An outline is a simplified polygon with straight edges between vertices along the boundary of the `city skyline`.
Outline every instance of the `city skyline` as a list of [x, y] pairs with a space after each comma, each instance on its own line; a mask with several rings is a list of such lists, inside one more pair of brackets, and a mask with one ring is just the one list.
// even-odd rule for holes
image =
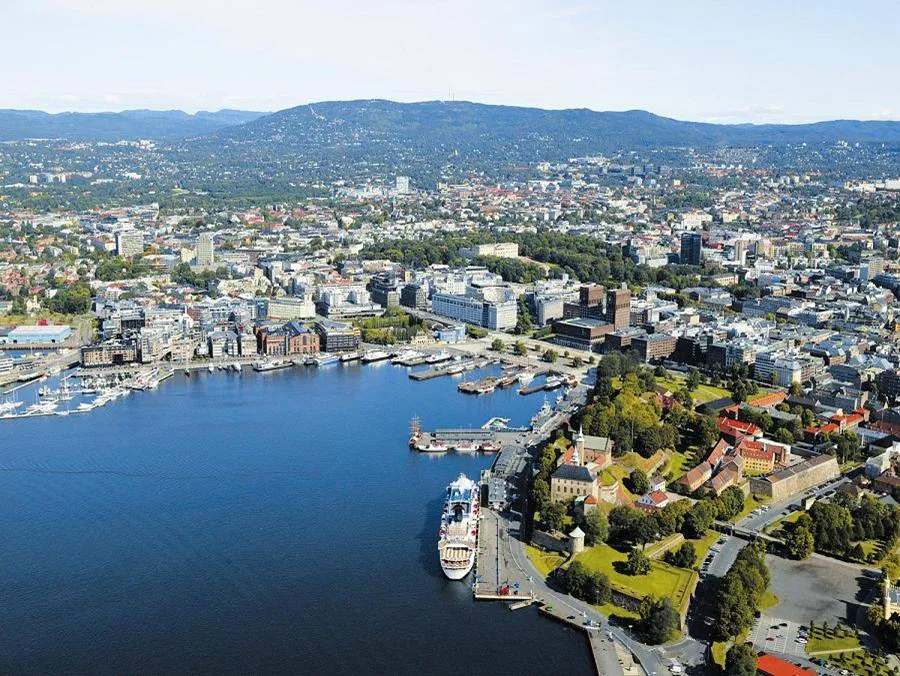
[[[900, 57], [890, 46], [890, 28], [900, 18], [897, 6], [873, 1], [866, 13], [852, 11], [836, 3], [817, 3], [814, 15], [808, 2], [787, 8], [766, 1], [746, 7], [698, 3], [686, 8], [651, 2], [639, 7], [565, 2], [550, 8], [532, 4], [511, 9], [495, 3], [382, 3], [376, 8], [351, 2], [293, 4], [273, 1], [262, 8], [241, 3], [226, 8], [206, 2], [124, 5], [103, 0], [86, 7], [68, 0], [43, 0], [6, 9], [9, 52], [26, 56], [0, 76], [0, 107], [85, 112], [140, 108], [198, 110], [236, 109], [272, 111], [316, 101], [381, 98], [405, 102], [453, 98], [488, 103], [546, 108], [643, 109], [672, 118], [712, 122], [797, 123], [833, 119], [900, 119], [900, 94], [885, 87], [880, 73], [896, 70]], [[34, 25], [40, 27], [40, 43], [36, 49]]]

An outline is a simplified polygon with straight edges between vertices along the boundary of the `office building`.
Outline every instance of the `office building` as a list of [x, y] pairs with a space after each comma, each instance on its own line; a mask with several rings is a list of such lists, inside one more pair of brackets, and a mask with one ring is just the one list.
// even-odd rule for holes
[[115, 252], [117, 256], [125, 258], [131, 258], [143, 254], [144, 244], [143, 232], [135, 230], [120, 230], [115, 233]]
[[631, 304], [631, 292], [627, 289], [615, 289], [606, 294], [606, 321], [613, 325], [613, 330], [618, 330], [630, 326]]
[[411, 283], [402, 287], [400, 294], [400, 305], [414, 309], [422, 310], [426, 310], [428, 306], [427, 301], [427, 291], [422, 285]]
[[699, 266], [702, 261], [702, 235], [698, 232], [686, 232], [681, 235], [680, 256], [680, 260], [681, 264]]
[[196, 251], [196, 264], [199, 266], [209, 266], [214, 264], [214, 237], [213, 233], [201, 233], [198, 240]]

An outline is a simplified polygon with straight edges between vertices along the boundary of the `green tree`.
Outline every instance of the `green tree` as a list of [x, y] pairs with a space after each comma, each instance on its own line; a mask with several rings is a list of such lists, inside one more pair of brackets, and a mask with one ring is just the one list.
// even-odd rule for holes
[[513, 353], [518, 356], [527, 356], [527, 347], [523, 341], [519, 340], [514, 343], [513, 348]]
[[642, 600], [639, 613], [641, 618], [639, 630], [643, 638], [648, 644], [655, 645], [663, 643], [680, 627], [680, 619], [669, 598], [655, 599], [648, 595]]
[[786, 428], [782, 427], [777, 430], [774, 435], [774, 440], [780, 443], [789, 444], [793, 444], [795, 440], [793, 434]]
[[549, 502], [541, 513], [542, 522], [551, 530], [558, 530], [562, 527], [567, 510], [565, 504], [561, 502]]
[[606, 541], [609, 534], [609, 524], [605, 515], [598, 509], [592, 509], [586, 516], [582, 527], [586, 535], [585, 539], [587, 544], [592, 546]]
[[651, 566], [650, 559], [646, 556], [642, 550], [636, 549], [632, 549], [629, 553], [627, 559], [623, 565], [624, 572], [629, 575], [645, 575], [650, 572]]
[[535, 509], [540, 512], [544, 511], [550, 499], [550, 490], [547, 481], [541, 477], [536, 477], [533, 483], [531, 495], [533, 504]]
[[693, 368], [688, 371], [685, 383], [686, 388], [689, 392], [693, 392], [701, 384], [702, 380], [701, 375], [698, 370]]
[[756, 676], [757, 672], [758, 658], [751, 646], [745, 643], [736, 643], [726, 653], [725, 672], [726, 676]]
[[499, 338], [495, 338], [491, 344], [491, 350], [498, 352], [505, 352], [505, 344], [503, 340]]
[[646, 474], [638, 468], [634, 468], [629, 475], [628, 481], [631, 492], [640, 495], [644, 495], [649, 491], [650, 485], [649, 480]]
[[548, 349], [543, 352], [542, 359], [546, 362], [551, 363], [551, 364], [556, 362], [559, 356], [557, 351], [553, 349]]
[[677, 551], [667, 551], [664, 560], [671, 565], [678, 567], [689, 569], [693, 567], [696, 561], [696, 550], [694, 544], [690, 542], [684, 542]]
[[694, 539], [702, 537], [712, 525], [716, 517], [716, 512], [714, 507], [707, 501], [699, 501], [693, 505], [689, 512], [685, 513], [683, 529], [685, 536]]
[[809, 558], [814, 548], [814, 536], [807, 527], [796, 525], [786, 531], [783, 537], [786, 549], [790, 557], [797, 560], [804, 560]]

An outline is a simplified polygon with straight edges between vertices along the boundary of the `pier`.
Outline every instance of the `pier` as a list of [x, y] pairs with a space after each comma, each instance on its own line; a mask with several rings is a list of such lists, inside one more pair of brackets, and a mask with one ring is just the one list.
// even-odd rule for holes
[[452, 364], [437, 367], [423, 371], [411, 372], [409, 376], [412, 380], [422, 381], [448, 375], [453, 375], [468, 371], [484, 368], [496, 362], [490, 359], [472, 359], [472, 360], [456, 362]]

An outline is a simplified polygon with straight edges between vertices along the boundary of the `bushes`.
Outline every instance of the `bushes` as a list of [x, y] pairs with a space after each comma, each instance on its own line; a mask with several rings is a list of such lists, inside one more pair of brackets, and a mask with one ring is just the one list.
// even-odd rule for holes
[[664, 556], [664, 561], [677, 567], [686, 568], [692, 568], [696, 561], [696, 550], [692, 542], [684, 542], [677, 551], [667, 551]]
[[663, 643], [668, 640], [672, 633], [678, 630], [680, 626], [680, 619], [669, 598], [657, 599], [647, 596], [642, 600], [639, 613], [642, 620], [638, 629], [644, 641], [652, 645]]
[[605, 574], [598, 572], [591, 572], [585, 565], [578, 561], [574, 561], [567, 569], [561, 569], [557, 575], [557, 581], [568, 594], [595, 605], [599, 605], [608, 602], [611, 597], [609, 579]]

